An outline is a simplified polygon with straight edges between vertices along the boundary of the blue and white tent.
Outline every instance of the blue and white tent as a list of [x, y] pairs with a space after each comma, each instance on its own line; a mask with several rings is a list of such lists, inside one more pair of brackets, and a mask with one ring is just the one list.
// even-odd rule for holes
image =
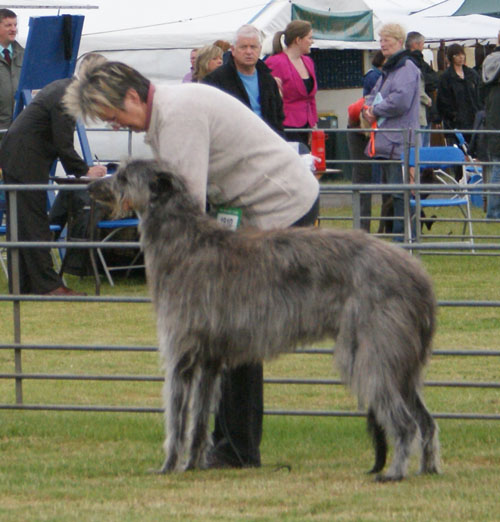
[[[180, 2], [168, 0], [120, 0], [97, 0], [88, 4], [99, 9], [85, 9], [86, 2], [78, 2], [80, 9], [71, 9], [71, 2], [25, 2], [19, 0], [10, 4], [18, 14], [21, 42], [26, 38], [29, 16], [63, 13], [84, 14], [85, 18], [80, 54], [97, 50], [112, 59], [125, 61], [156, 81], [178, 82], [189, 66], [189, 52], [191, 48], [201, 46], [219, 39], [231, 40], [237, 27], [250, 22], [261, 30], [268, 42], [275, 32], [284, 28], [294, 15], [313, 17], [324, 30], [315, 34], [315, 46], [319, 48], [342, 49], [378, 49], [377, 33], [382, 23], [399, 22], [408, 30], [420, 31], [428, 40], [437, 43], [442, 39], [449, 41], [494, 41], [499, 29], [498, 20], [487, 16], [475, 15], [460, 17], [428, 15], [436, 0], [364, 0], [254, 0], [184, 0]], [[34, 5], [68, 4], [67, 8], [38, 10], [15, 8], [21, 4]]]

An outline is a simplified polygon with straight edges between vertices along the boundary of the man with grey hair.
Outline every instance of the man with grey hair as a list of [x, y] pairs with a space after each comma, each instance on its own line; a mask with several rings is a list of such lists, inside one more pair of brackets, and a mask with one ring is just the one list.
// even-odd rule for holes
[[[17, 31], [17, 15], [12, 11], [8, 9], [0, 9], [0, 129], [7, 129], [12, 122], [14, 103], [14, 96], [16, 92], [19, 81], [24, 53], [23, 47], [16, 41]], [[0, 133], [0, 140], [2, 136]]]
[[[156, 86], [134, 69], [122, 63], [96, 60], [81, 67], [78, 80], [69, 87], [65, 99], [66, 106], [74, 117], [96, 118], [109, 122], [116, 128], [122, 126], [137, 131], [146, 131], [146, 138], [156, 157], [172, 172], [184, 180], [189, 191], [204, 210], [208, 201], [219, 217], [233, 216], [233, 223], [241, 222], [262, 229], [313, 225], [319, 210], [319, 184], [295, 150], [251, 110], [242, 103], [221, 90], [198, 83]], [[225, 410], [221, 438], [215, 438], [216, 447], [210, 462], [210, 467], [239, 467], [260, 466], [260, 444], [262, 432], [263, 377], [261, 365], [243, 365], [233, 370], [238, 375], [229, 381], [239, 388], [237, 395], [248, 400]], [[240, 292], [251, 292], [253, 288], [242, 288]], [[228, 403], [223, 398], [219, 411]]]
[[203, 83], [217, 87], [238, 99], [250, 108], [279, 134], [283, 136], [283, 124], [284, 116], [282, 99], [276, 82], [265, 63], [259, 58], [262, 49], [261, 34], [253, 25], [243, 25], [236, 33], [227, 62], [204, 78]]
[[[421, 91], [421, 104], [425, 119], [421, 118], [421, 128], [425, 129], [429, 129], [432, 123], [436, 123], [440, 121], [435, 102], [436, 98], [438, 82], [438, 75], [424, 59], [423, 52], [425, 41], [425, 37], [420, 32], [412, 31], [407, 34], [405, 45], [406, 49], [409, 53], [412, 60], [420, 70], [423, 82], [424, 92]], [[422, 146], [430, 146], [430, 133], [422, 133]]]

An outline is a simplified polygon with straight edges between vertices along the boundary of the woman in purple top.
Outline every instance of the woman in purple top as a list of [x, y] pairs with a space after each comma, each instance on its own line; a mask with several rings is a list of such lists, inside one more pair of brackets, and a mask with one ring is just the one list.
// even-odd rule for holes
[[[273, 55], [266, 59], [266, 64], [271, 70], [273, 76], [277, 79], [283, 98], [285, 118], [284, 123], [284, 128], [305, 129], [314, 127], [318, 120], [315, 97], [317, 90], [317, 84], [313, 60], [308, 56], [313, 40], [311, 23], [304, 21], [296, 20], [289, 23], [285, 29], [276, 33], [273, 40]], [[299, 141], [308, 144], [310, 140], [310, 134], [306, 132], [286, 132], [287, 141]]]
[[[420, 71], [414, 63], [403, 46], [406, 38], [406, 31], [398, 24], [385, 24], [379, 31], [381, 50], [386, 60], [382, 68], [382, 74], [369, 95], [365, 99], [364, 117], [371, 124], [375, 122], [382, 131], [375, 134], [374, 151], [370, 142], [364, 152], [370, 157], [400, 161], [401, 156], [404, 151], [405, 130], [407, 130], [409, 139], [412, 144], [415, 138], [413, 131], [419, 128], [420, 82]], [[402, 241], [404, 206], [402, 193], [393, 193], [394, 217], [393, 232], [397, 241]], [[382, 182], [390, 184], [403, 184], [402, 170], [400, 163], [381, 164]], [[396, 132], [382, 129], [401, 129]]]

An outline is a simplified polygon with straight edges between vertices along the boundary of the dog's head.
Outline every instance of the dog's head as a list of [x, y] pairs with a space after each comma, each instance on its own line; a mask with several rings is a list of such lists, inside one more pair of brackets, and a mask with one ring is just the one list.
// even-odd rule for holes
[[160, 200], [165, 203], [174, 194], [187, 194], [186, 187], [180, 179], [169, 172], [160, 162], [152, 160], [131, 160], [121, 165], [119, 169], [115, 175], [94, 181], [89, 186], [90, 196], [95, 200], [107, 206], [111, 209], [113, 217], [117, 218], [122, 217], [132, 210], [136, 211], [140, 216], [148, 206]]

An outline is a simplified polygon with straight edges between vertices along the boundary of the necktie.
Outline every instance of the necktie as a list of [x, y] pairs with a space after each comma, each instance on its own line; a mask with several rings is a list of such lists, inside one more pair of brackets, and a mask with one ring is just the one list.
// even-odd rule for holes
[[11, 65], [11, 58], [9, 49], [5, 48], [4, 48], [3, 52], [5, 59], [9, 66]]

